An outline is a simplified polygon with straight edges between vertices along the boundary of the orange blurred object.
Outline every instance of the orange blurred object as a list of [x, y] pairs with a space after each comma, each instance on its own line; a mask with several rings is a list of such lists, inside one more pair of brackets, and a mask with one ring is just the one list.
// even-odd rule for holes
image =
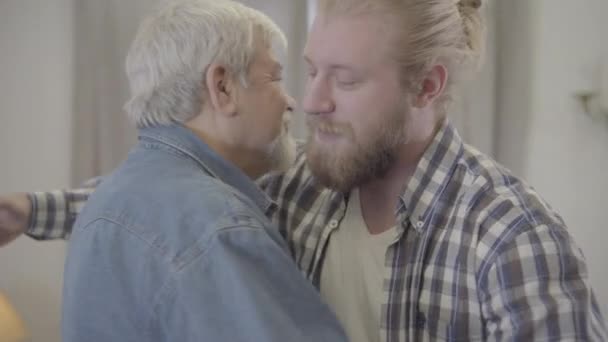
[[24, 323], [6, 297], [0, 292], [0, 341], [5, 342], [22, 342], [26, 340], [27, 334]]

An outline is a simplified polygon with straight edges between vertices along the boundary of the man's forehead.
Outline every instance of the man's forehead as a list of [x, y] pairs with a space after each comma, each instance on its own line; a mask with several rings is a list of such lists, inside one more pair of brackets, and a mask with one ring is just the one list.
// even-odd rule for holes
[[256, 65], [261, 68], [268, 70], [272, 70], [274, 72], [279, 72], [283, 70], [283, 66], [276, 56], [272, 48], [262, 49], [258, 50], [257, 56], [255, 59], [254, 65]]
[[388, 35], [393, 35], [395, 31], [395, 25], [391, 25], [393, 21], [377, 14], [368, 14], [327, 16], [319, 15], [313, 24], [310, 34], [313, 38], [337, 41], [353, 42], [370, 41], [385, 41], [384, 37]]
[[307, 62], [314, 64], [323, 63], [335, 68], [348, 68], [354, 65], [372, 63], [376, 60], [382, 59], [390, 49], [391, 38], [387, 37], [386, 26], [377, 17], [369, 15], [347, 16], [348, 15], [327, 18], [317, 17], [308, 38], [304, 51], [304, 57]]

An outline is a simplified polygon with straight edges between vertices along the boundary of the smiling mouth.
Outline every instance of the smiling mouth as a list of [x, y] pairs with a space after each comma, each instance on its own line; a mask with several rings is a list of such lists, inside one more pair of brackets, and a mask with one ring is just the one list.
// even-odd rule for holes
[[330, 135], [342, 135], [345, 131], [346, 130], [342, 127], [324, 123], [319, 123], [316, 128], [317, 132], [320, 133]]
[[341, 127], [337, 127], [337, 126], [320, 123], [315, 127], [315, 140], [320, 143], [325, 144], [336, 144], [340, 142], [345, 135], [346, 129]]

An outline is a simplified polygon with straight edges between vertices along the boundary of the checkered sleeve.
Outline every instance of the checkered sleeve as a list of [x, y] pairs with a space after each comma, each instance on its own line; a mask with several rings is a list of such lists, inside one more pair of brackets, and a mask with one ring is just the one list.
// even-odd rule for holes
[[78, 214], [81, 210], [90, 195], [101, 181], [101, 178], [95, 178], [84, 183], [82, 188], [67, 190], [61, 190], [46, 192], [36, 192], [28, 194], [32, 208], [31, 213], [30, 224], [25, 234], [37, 240], [68, 239], [71, 233], [73, 225]]
[[483, 275], [480, 279], [480, 299], [486, 322], [486, 332], [489, 340], [534, 341], [608, 341], [606, 323], [591, 288], [582, 252], [575, 245], [564, 227], [560, 226], [541, 225], [530, 229], [515, 229], [512, 237], [504, 236], [496, 241], [495, 253], [490, 253], [492, 261], [482, 266], [487, 270], [480, 270]]

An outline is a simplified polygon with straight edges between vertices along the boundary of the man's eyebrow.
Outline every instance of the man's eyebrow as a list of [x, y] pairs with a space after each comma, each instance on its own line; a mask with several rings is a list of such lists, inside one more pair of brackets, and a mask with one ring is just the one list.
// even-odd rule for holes
[[[351, 66], [346, 65], [342, 64], [331, 64], [330, 66], [329, 64], [329, 69], [334, 70], [342, 70], [355, 72], [357, 70]], [[308, 65], [310, 66], [314, 66], [314, 64], [310, 58], [308, 56], [304, 55], [303, 58]]]

